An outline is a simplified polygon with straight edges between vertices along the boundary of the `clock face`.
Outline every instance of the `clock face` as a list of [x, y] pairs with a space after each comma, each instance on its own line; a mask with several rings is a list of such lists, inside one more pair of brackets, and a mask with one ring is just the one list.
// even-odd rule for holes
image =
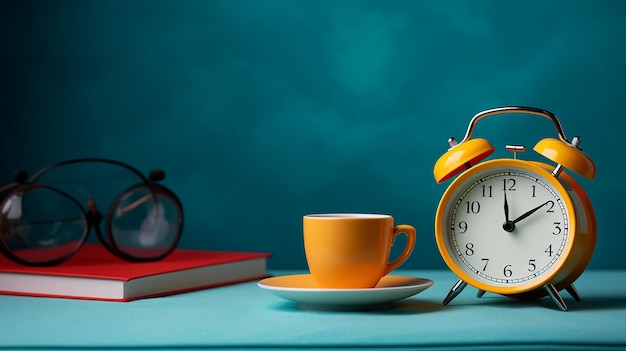
[[571, 226], [570, 211], [567, 205], [566, 192], [557, 180], [547, 171], [525, 166], [516, 167], [517, 161], [507, 160], [502, 166], [496, 166], [483, 164], [473, 167], [469, 175], [463, 175], [451, 185], [449, 198], [441, 204], [437, 216], [442, 216], [441, 229], [444, 243], [448, 253], [447, 260], [452, 260], [455, 266], [468, 276], [488, 286], [512, 287], [544, 283], [558, 266], [560, 258], [567, 254]]

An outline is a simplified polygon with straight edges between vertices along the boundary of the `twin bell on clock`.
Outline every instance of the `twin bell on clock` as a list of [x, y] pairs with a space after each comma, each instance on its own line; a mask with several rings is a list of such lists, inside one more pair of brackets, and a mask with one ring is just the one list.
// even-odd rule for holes
[[[596, 173], [594, 162], [579, 148], [582, 139], [577, 136], [568, 141], [557, 117], [548, 111], [530, 107], [508, 106], [481, 111], [471, 119], [464, 138], [459, 143], [453, 137], [448, 140], [450, 149], [437, 160], [434, 169], [435, 180], [440, 183], [455, 177], [442, 196], [435, 216], [435, 235], [438, 248], [446, 264], [460, 278], [444, 299], [443, 304], [449, 304], [468, 284], [478, 289], [478, 297], [490, 292], [520, 299], [528, 299], [549, 296], [562, 311], [569, 309], [560, 292], [565, 289], [576, 301], [581, 299], [573, 284], [590, 262], [596, 242], [597, 228], [594, 212], [590, 200], [580, 185], [567, 171], [573, 172], [592, 181]], [[545, 117], [553, 122], [558, 138], [542, 139], [533, 149], [554, 164], [518, 159], [516, 155], [526, 149], [520, 145], [507, 145], [506, 149], [512, 152], [512, 158], [484, 160], [496, 150], [486, 139], [471, 138], [477, 122], [487, 116], [524, 114]]]

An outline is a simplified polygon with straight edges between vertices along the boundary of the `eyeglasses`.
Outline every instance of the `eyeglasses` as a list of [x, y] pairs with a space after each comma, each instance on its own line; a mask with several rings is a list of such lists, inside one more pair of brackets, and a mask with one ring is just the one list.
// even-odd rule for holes
[[[65, 161], [51, 165], [42, 169], [29, 179], [25, 171], [18, 171], [13, 174], [15, 182], [0, 188], [0, 251], [10, 259], [20, 264], [36, 266], [50, 266], [58, 264], [68, 259], [79, 250], [93, 227], [99, 240], [112, 254], [129, 261], [137, 262], [158, 260], [164, 258], [175, 249], [181, 237], [183, 222], [183, 214], [181, 202], [173, 192], [157, 183], [165, 178], [165, 173], [160, 170], [154, 170], [146, 177], [136, 169], [124, 163], [108, 159], [94, 158], [85, 158]], [[114, 165], [124, 168], [138, 177], [140, 182], [123, 190], [113, 201], [104, 217], [97, 208], [94, 199], [88, 196], [85, 209], [78, 200], [60, 189], [40, 183], [39, 178], [50, 170], [71, 164], [96, 162]], [[106, 217], [104, 235], [100, 228], [100, 222]]]

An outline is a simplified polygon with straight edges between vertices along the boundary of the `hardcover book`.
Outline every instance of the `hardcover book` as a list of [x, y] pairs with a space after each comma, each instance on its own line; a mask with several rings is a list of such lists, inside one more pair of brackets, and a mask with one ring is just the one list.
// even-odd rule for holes
[[267, 253], [197, 250], [177, 249], [160, 261], [136, 263], [123, 260], [110, 253], [101, 244], [84, 244], [73, 257], [59, 265], [50, 267], [33, 267], [16, 264], [0, 254], [0, 294], [116, 301], [129, 301], [144, 298], [168, 295], [254, 280], [267, 277], [267, 260], [271, 255]]

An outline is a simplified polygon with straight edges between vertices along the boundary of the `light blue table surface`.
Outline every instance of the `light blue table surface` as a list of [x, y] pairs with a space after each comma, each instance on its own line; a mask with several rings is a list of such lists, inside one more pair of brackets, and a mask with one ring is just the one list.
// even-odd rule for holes
[[[475, 288], [468, 287], [447, 307], [440, 302], [457, 279], [452, 273], [445, 271], [417, 271], [399, 270], [392, 274], [429, 278], [435, 281], [434, 285], [420, 294], [398, 302], [383, 310], [360, 312], [336, 312], [301, 310], [294, 303], [277, 297], [259, 288], [256, 282], [251, 282], [170, 296], [123, 303], [50, 298], [0, 296], [0, 349], [117, 349], [132, 348], [155, 349], [249, 349], [342, 348], [445, 350], [534, 349], [611, 350], [626, 349], [626, 271], [586, 271], [575, 284], [584, 301], [578, 302], [563, 294], [571, 310], [564, 312], [558, 310], [548, 298], [530, 301], [519, 301], [492, 294], [477, 299]], [[299, 272], [273, 271], [274, 275], [294, 274]]]

